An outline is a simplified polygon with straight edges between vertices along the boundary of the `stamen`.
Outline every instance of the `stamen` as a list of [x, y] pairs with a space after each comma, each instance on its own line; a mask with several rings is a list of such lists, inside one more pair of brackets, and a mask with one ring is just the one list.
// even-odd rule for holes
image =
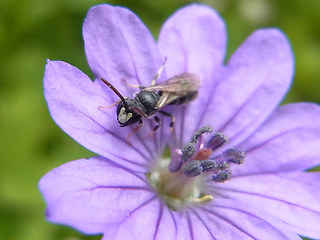
[[186, 176], [190, 177], [194, 177], [200, 175], [203, 171], [203, 167], [201, 165], [201, 161], [195, 160], [188, 163], [183, 166], [183, 171]]
[[204, 195], [199, 198], [192, 200], [197, 203], [201, 203], [210, 202], [213, 198], [213, 196], [209, 195]]
[[203, 169], [203, 173], [204, 172], [221, 171], [222, 170], [228, 169], [230, 167], [228, 163], [226, 161], [220, 162], [214, 161], [216, 160], [209, 159], [207, 160], [205, 160], [201, 161], [201, 165]]
[[191, 139], [191, 142], [194, 142], [198, 140], [199, 136], [203, 135], [204, 133], [208, 133], [212, 132], [213, 129], [211, 127], [207, 126], [203, 127], [196, 131], [193, 135]]
[[217, 170], [224, 170], [229, 168], [230, 167], [228, 163], [225, 161], [221, 162], [219, 162], [217, 168]]
[[212, 128], [208, 126], [205, 126], [196, 131], [193, 135], [190, 142], [188, 143], [181, 149], [182, 153], [181, 159], [184, 161], [186, 161], [190, 159], [193, 156], [197, 149], [197, 144], [199, 137], [201, 137], [202, 134], [212, 132]]
[[170, 153], [171, 157], [171, 160], [169, 164], [168, 168], [170, 172], [175, 172], [179, 170], [182, 164], [181, 155], [181, 150], [176, 148], [172, 149], [171, 149]]
[[216, 150], [222, 147], [228, 140], [226, 136], [221, 133], [217, 133], [208, 137], [209, 141], [205, 144], [203, 142], [204, 134], [212, 132], [212, 128], [208, 127], [204, 127], [196, 131], [188, 143], [181, 148], [173, 148], [170, 150], [171, 160], [166, 158], [157, 168], [147, 176], [150, 183], [162, 197], [170, 209], [176, 210], [180, 209], [189, 204], [202, 204], [211, 201], [214, 196], [210, 195], [202, 184], [204, 180], [211, 177], [212, 181], [218, 183], [223, 183], [231, 178], [232, 172], [229, 165], [236, 164], [242, 164], [245, 157], [245, 152], [239, 150], [234, 148], [227, 149], [219, 152], [213, 153]]
[[215, 170], [217, 170], [217, 164], [215, 160], [207, 159], [209, 160], [205, 160], [201, 161], [201, 165], [203, 169], [203, 172], [207, 172]]
[[222, 183], [230, 179], [232, 171], [231, 173], [231, 171], [229, 167], [228, 169], [222, 170], [220, 171], [216, 174], [212, 176], [212, 180], [218, 183]]
[[196, 151], [196, 143], [192, 142], [190, 142], [186, 144], [181, 150], [182, 153], [181, 158], [184, 161], [186, 161], [191, 158]]
[[214, 151], [223, 146], [228, 140], [227, 138], [224, 134], [220, 133], [216, 133], [216, 134], [212, 136], [209, 140], [206, 145], [206, 147], [212, 149], [210, 150]]
[[224, 158], [228, 161], [239, 165], [243, 163], [245, 158], [245, 152], [237, 149], [231, 148], [226, 150], [223, 153]]

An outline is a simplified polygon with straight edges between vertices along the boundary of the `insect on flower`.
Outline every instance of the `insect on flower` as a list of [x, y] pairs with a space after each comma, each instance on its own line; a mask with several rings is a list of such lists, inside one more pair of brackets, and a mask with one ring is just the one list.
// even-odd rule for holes
[[134, 85], [124, 82], [128, 85], [132, 87], [140, 88], [140, 92], [132, 98], [125, 97], [108, 81], [102, 78], [101, 79], [120, 99], [120, 100], [105, 108], [110, 108], [117, 104], [117, 119], [121, 127], [128, 126], [139, 122], [139, 125], [129, 134], [128, 138], [141, 127], [143, 126], [143, 122], [142, 117], [150, 117], [154, 116], [154, 119], [157, 123], [153, 130], [154, 133], [161, 125], [161, 119], [155, 114], [158, 112], [166, 116], [171, 118], [170, 129], [172, 130], [174, 125], [175, 119], [174, 115], [162, 110], [161, 109], [167, 105], [181, 105], [189, 103], [197, 97], [200, 85], [200, 81], [197, 75], [189, 73], [182, 73], [156, 85], [156, 82], [160, 75], [165, 65], [162, 65], [156, 74], [149, 87]]
[[[174, 13], [163, 25], [157, 42], [141, 20], [126, 8], [104, 4], [100, 4], [90, 9], [83, 25], [83, 31], [86, 55], [95, 76], [115, 78], [122, 74], [128, 76], [151, 76], [142, 80], [147, 81], [146, 88], [139, 88], [136, 95], [127, 94], [132, 100], [122, 97], [111, 84], [105, 82], [115, 93], [110, 94], [119, 110], [122, 125], [133, 124], [133, 117], [137, 116], [135, 127], [141, 118], [145, 121], [146, 109], [134, 103], [138, 95], [153, 92], [159, 97], [152, 101], [161, 106], [157, 109], [149, 107], [158, 115], [160, 110], [168, 111], [176, 116], [175, 136], [164, 131], [155, 138], [137, 137], [132, 145], [124, 141], [122, 132], [118, 128], [104, 120], [97, 108], [109, 89], [99, 80], [95, 82], [77, 68], [65, 62], [48, 60], [44, 77], [44, 93], [50, 114], [59, 127], [82, 145], [97, 155], [69, 162], [52, 170], [40, 179], [39, 188], [46, 203], [45, 217], [49, 222], [69, 226], [85, 234], [103, 234], [102, 239], [155, 239], [159, 240], [172, 239], [182, 240], [187, 239], [248, 239], [301, 240], [300, 235], [320, 240], [320, 172], [305, 171], [319, 165], [320, 153], [320, 104], [308, 103], [293, 103], [277, 107], [292, 82], [294, 70], [294, 57], [289, 41], [281, 30], [273, 28], [265, 28], [253, 32], [225, 62], [227, 39], [225, 23], [219, 14], [209, 6], [197, 3], [186, 6]], [[199, 74], [203, 88], [199, 89], [199, 96], [183, 111], [184, 107], [172, 106], [179, 111], [171, 112], [162, 106], [175, 102], [167, 99], [161, 105], [158, 101], [166, 95], [177, 95], [177, 89], [183, 89], [182, 80], [186, 78], [187, 84], [194, 86], [193, 77], [180, 75], [161, 84], [159, 79], [152, 82], [152, 75], [156, 73], [150, 65], [146, 70], [146, 64], [158, 62], [160, 56], [168, 56], [172, 63], [168, 79], [178, 73], [191, 72]], [[193, 90], [189, 85], [186, 92], [177, 96], [184, 96]], [[132, 115], [127, 119], [125, 115], [130, 106]], [[173, 91], [165, 91], [165, 87]]]

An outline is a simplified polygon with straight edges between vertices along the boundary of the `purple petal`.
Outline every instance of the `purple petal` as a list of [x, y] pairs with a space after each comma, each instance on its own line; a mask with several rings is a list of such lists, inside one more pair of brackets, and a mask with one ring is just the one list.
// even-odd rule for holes
[[[146, 124], [138, 133], [133, 135], [130, 140], [134, 142], [131, 146], [127, 140], [128, 134], [132, 131], [132, 127], [119, 128], [116, 118], [116, 107], [109, 109], [99, 109], [99, 106], [108, 106], [114, 102], [110, 94], [110, 89], [98, 81], [93, 82], [84, 74], [76, 68], [64, 62], [52, 61], [48, 61], [46, 68], [44, 79], [44, 86], [45, 96], [51, 116], [58, 125], [68, 134], [78, 142], [90, 150], [100, 155], [111, 158], [115, 161], [139, 170], [144, 171], [153, 164], [154, 160], [161, 150], [165, 141], [164, 137], [161, 138], [162, 142], [160, 142], [161, 132], [157, 134], [157, 138], [148, 136], [152, 130], [150, 125]], [[145, 139], [150, 139], [150, 141], [145, 141]]]
[[39, 182], [39, 187], [47, 204], [46, 215], [49, 221], [61, 224], [66, 224], [86, 233], [101, 233], [112, 229], [120, 222], [125, 221], [134, 209], [138, 208], [145, 203], [156, 197], [156, 195], [147, 183], [144, 174], [139, 174], [115, 164], [104, 158], [100, 157], [91, 157], [93, 158], [77, 160], [63, 165], [47, 173]]
[[264, 121], [276, 107], [283, 98], [291, 83], [293, 75], [294, 61], [289, 42], [282, 32], [276, 29], [267, 29], [254, 32], [239, 48], [230, 59], [226, 67], [226, 73], [225, 78], [215, 90], [215, 97], [211, 103], [212, 108], [207, 109], [206, 113], [210, 113], [205, 118], [203, 122], [208, 122], [215, 117], [220, 121], [213, 125], [220, 131], [225, 133], [234, 144], [244, 139]]
[[119, 7], [103, 4], [91, 8], [88, 13], [83, 25], [83, 34], [85, 45], [85, 50], [88, 62], [96, 78], [102, 77], [112, 82], [123, 95], [130, 97], [135, 90], [123, 84], [120, 80], [124, 78], [130, 83], [148, 86], [151, 82], [157, 71], [164, 62], [164, 58], [160, 55], [155, 42], [150, 32], [136, 15], [126, 8]]
[[137, 239], [141, 240], [158, 239], [176, 239], [178, 240], [187, 239], [185, 235], [186, 231], [181, 223], [181, 219], [178, 213], [168, 209], [166, 205], [161, 202], [160, 198], [158, 198], [149, 203], [145, 206], [141, 205], [139, 209], [135, 209], [128, 218], [121, 222], [119, 228], [114, 236], [110, 237], [110, 234], [105, 234], [105, 239]]
[[281, 172], [300, 170], [304, 170], [315, 166], [320, 163], [320, 106], [308, 103], [299, 103], [283, 106], [276, 110], [257, 132], [238, 147], [246, 152], [246, 157], [244, 165], [236, 168], [235, 174], [243, 175], [256, 173]]
[[252, 208], [246, 203], [229, 199], [220, 199], [214, 196], [214, 200], [206, 205], [202, 205], [189, 211], [186, 217], [189, 227], [190, 234], [192, 239], [214, 239], [218, 240], [223, 239], [275, 239], [279, 240], [296, 239], [296, 240], [300, 239], [297, 235], [290, 231], [283, 223], [267, 215], [262, 211]]
[[289, 43], [283, 33], [276, 29], [265, 29], [254, 32], [240, 47], [231, 58], [223, 71], [218, 71], [212, 78], [212, 83], [200, 89], [199, 95], [203, 97], [196, 100], [202, 102], [201, 107], [197, 108], [190, 104], [182, 114], [185, 116], [182, 123], [178, 123], [184, 132], [182, 137], [186, 136], [185, 142], [194, 131], [202, 126], [209, 125], [216, 130], [225, 134], [234, 145], [247, 137], [266, 119], [279, 103], [288, 89], [292, 79], [293, 73], [293, 58]]
[[[149, 86], [159, 68], [164, 64], [165, 58], [161, 56], [153, 37], [150, 32], [137, 16], [129, 10], [125, 8], [103, 4], [90, 8], [83, 25], [83, 35], [85, 46], [85, 50], [88, 62], [96, 78], [102, 77], [111, 82], [124, 97], [132, 97], [134, 93], [138, 92], [139, 90], [126, 85], [120, 80], [125, 79], [128, 83]], [[149, 140], [147, 145], [151, 144], [156, 145], [157, 148], [162, 150], [164, 146], [163, 135], [168, 128], [160, 128], [153, 138], [148, 137], [155, 125], [155, 121], [146, 121], [143, 129], [138, 132], [145, 132], [144, 136], [139, 136], [139, 141], [144, 138]], [[120, 99], [108, 88], [105, 92], [113, 99], [111, 104]], [[130, 126], [127, 131], [120, 130], [127, 136], [133, 130]], [[160, 77], [159, 81], [167, 78], [164, 72]], [[163, 121], [163, 125], [168, 126], [167, 119]], [[114, 130], [120, 131], [118, 127], [113, 127]], [[114, 118], [116, 114], [112, 112]], [[137, 142], [133, 138], [132, 142]], [[150, 152], [155, 152], [151, 148]]]
[[214, 77], [217, 72], [221, 71], [224, 59], [226, 48], [226, 32], [224, 22], [215, 10], [206, 6], [198, 4], [194, 4], [183, 8], [178, 11], [170, 18], [166, 22], [162, 28], [159, 38], [159, 47], [163, 55], [167, 57], [168, 59], [165, 69], [168, 77], [184, 72], [196, 73], [201, 79], [202, 85], [200, 92], [196, 100], [186, 106], [173, 107], [170, 111], [173, 112], [176, 117], [175, 129], [180, 140], [180, 147], [184, 144], [196, 129], [194, 122], [199, 120], [199, 113], [204, 107], [204, 102], [206, 102], [208, 97], [208, 89], [212, 87], [213, 81], [218, 80]]
[[89, 159], [82, 159], [67, 163], [47, 173], [39, 182], [39, 187], [47, 204], [46, 215], [48, 220], [52, 222], [71, 226], [83, 232], [90, 234], [104, 233], [106, 239], [132, 239], [136, 237], [140, 239], [183, 239], [184, 232], [180, 222], [180, 216], [176, 213], [167, 208], [167, 207], [149, 185], [144, 174], [138, 173], [123, 167], [112, 162], [105, 158], [97, 156]]
[[320, 174], [315, 172], [311, 173], [301, 172], [286, 172], [288, 173], [274, 174], [270, 173], [249, 175], [245, 176], [233, 177], [232, 180], [220, 187], [220, 185], [216, 185], [211, 189], [218, 194], [223, 196], [228, 199], [232, 198], [238, 201], [248, 203], [243, 209], [260, 209], [261, 212], [265, 212], [269, 215], [277, 218], [284, 222], [290, 230], [302, 235], [318, 239], [320, 238], [320, 207], [319, 203], [320, 195]]
[[212, 76], [216, 69], [222, 65], [224, 59], [226, 42], [226, 34], [224, 22], [216, 11], [208, 6], [197, 4], [192, 4], [179, 10], [171, 17], [166, 21], [161, 30], [158, 43], [162, 54], [168, 58], [166, 68], [167, 75], [171, 77], [172, 76], [184, 72], [196, 73], [201, 77], [203, 85], [205, 85], [210, 81]]

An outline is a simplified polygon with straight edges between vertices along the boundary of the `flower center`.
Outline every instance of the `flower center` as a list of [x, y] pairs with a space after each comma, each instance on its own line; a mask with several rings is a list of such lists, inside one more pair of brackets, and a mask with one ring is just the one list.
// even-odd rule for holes
[[229, 148], [218, 154], [213, 153], [225, 145], [228, 141], [225, 135], [218, 133], [211, 135], [207, 141], [203, 144], [203, 135], [211, 133], [212, 129], [209, 127], [203, 127], [194, 133], [190, 141], [183, 148], [172, 148], [170, 151], [171, 158], [164, 157], [158, 162], [156, 167], [151, 172], [147, 174], [148, 181], [155, 189], [160, 196], [172, 210], [177, 210], [193, 203], [201, 203], [213, 200], [213, 198], [206, 188], [208, 182], [222, 183], [230, 179], [231, 175], [230, 165], [235, 164], [239, 165], [243, 163], [245, 156], [244, 152], [234, 148]]

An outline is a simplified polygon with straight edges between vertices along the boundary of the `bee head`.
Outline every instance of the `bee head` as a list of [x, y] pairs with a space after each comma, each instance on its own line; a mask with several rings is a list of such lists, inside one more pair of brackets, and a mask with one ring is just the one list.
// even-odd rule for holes
[[146, 117], [147, 116], [146, 111], [144, 107], [139, 100], [139, 98], [133, 99], [123, 97], [121, 93], [109, 82], [106, 80], [102, 78], [100, 78], [102, 82], [108, 86], [120, 99], [121, 100], [117, 108], [117, 119], [120, 125], [120, 127], [124, 127], [138, 122], [142, 117]]
[[134, 104], [134, 100], [128, 98], [124, 100], [126, 101], [121, 101], [118, 106], [117, 109], [117, 119], [120, 125], [120, 127], [124, 127], [138, 122], [142, 117], [143, 116], [138, 113]]

